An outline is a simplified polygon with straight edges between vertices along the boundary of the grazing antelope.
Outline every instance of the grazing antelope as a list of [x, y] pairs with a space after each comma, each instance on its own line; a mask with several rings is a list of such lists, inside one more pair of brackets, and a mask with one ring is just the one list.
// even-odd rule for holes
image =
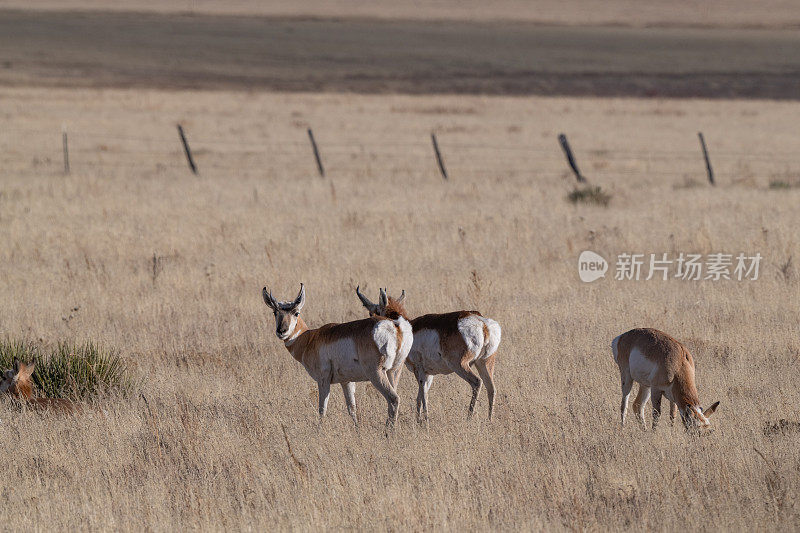
[[348, 411], [356, 425], [355, 382], [370, 381], [385, 398], [388, 404], [388, 416], [387, 425], [392, 425], [398, 418], [398, 395], [387, 374], [401, 369], [411, 348], [413, 335], [411, 325], [403, 318], [394, 320], [376, 317], [339, 324], [333, 323], [310, 330], [300, 315], [306, 299], [304, 287], [302, 283], [300, 291], [294, 302], [277, 302], [265, 286], [262, 292], [264, 303], [273, 310], [276, 323], [276, 334], [293, 357], [302, 364], [311, 377], [317, 382], [319, 391], [319, 414], [321, 419], [325, 415], [331, 383], [341, 383]]
[[35, 363], [26, 364], [22, 363], [15, 359], [14, 364], [15, 369], [8, 369], [4, 371], [2, 381], [0, 381], [0, 392], [5, 392], [21, 401], [28, 406], [36, 409], [45, 410], [51, 409], [68, 413], [72, 413], [76, 411], [77, 407], [75, 403], [67, 399], [49, 398], [38, 398], [33, 396], [33, 392], [34, 386], [32, 376], [35, 369]]
[[634, 411], [640, 421], [644, 424], [644, 408], [649, 398], [653, 401], [653, 429], [655, 429], [661, 413], [661, 400], [663, 394], [671, 403], [671, 419], [675, 419], [676, 411], [680, 411], [681, 418], [686, 429], [710, 426], [708, 418], [717, 408], [719, 401], [702, 410], [695, 384], [695, 367], [692, 355], [680, 342], [663, 332], [648, 328], [631, 330], [614, 338], [612, 342], [612, 350], [614, 358], [620, 369], [622, 389], [621, 420], [624, 426], [628, 401], [634, 380], [641, 385], [634, 403]]
[[[406, 364], [418, 380], [417, 415], [419, 420], [428, 419], [428, 392], [432, 384], [434, 375], [455, 373], [470, 384], [473, 391], [468, 413], [472, 416], [482, 382], [486, 384], [489, 403], [489, 420], [492, 416], [495, 394], [493, 375], [497, 349], [501, 339], [501, 329], [499, 324], [475, 311], [461, 311], [443, 314], [429, 314], [408, 320], [403, 303], [405, 296], [404, 290], [398, 299], [388, 297], [384, 289], [380, 289], [379, 303], [375, 304], [365, 297], [357, 286], [356, 294], [371, 316], [381, 316], [393, 319], [406, 318], [411, 324], [414, 334], [413, 344]], [[471, 369], [473, 364], [481, 377], [476, 376]]]

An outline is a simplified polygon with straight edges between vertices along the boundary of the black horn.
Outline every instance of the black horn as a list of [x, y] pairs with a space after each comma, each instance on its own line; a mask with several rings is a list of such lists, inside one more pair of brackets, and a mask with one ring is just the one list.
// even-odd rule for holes
[[269, 307], [273, 309], [277, 308], [276, 303], [270, 292], [265, 286], [262, 290], [262, 294], [265, 304]]
[[356, 293], [358, 297], [362, 303], [367, 309], [371, 309], [375, 306], [360, 290], [360, 284], [356, 289]]
[[295, 310], [297, 311], [301, 310], [304, 305], [306, 296], [305, 295], [304, 283], [301, 283], [300, 291], [299, 291], [298, 295], [292, 305]]

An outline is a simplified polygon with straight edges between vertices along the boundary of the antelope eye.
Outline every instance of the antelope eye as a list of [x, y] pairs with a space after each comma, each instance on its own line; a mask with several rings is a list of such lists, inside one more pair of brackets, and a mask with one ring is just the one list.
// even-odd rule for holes
[[293, 313], [295, 317], [299, 317], [299, 312], [295, 312]]

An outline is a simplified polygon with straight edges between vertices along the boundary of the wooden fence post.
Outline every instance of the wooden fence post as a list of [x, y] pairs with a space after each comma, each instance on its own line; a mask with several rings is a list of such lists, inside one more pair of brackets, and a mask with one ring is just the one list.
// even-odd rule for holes
[[441, 174], [443, 179], [447, 180], [448, 176], [438, 145], [435, 133], [431, 133], [431, 137], [437, 163]]
[[66, 126], [64, 125], [62, 128], [62, 140], [63, 152], [64, 170], [64, 174], [66, 175], [70, 174], [70, 169], [68, 149], [68, 138]]
[[567, 140], [566, 135], [562, 133], [563, 134], [559, 134], [558, 139], [567, 159], [567, 161], [573, 172], [578, 182], [583, 183], [587, 181], [585, 177], [579, 171], [574, 157], [571, 149]]
[[316, 142], [311, 128], [308, 128], [308, 135], [311, 143], [317, 166], [320, 177], [324, 177], [325, 173], [324, 169]]
[[702, 132], [698, 132], [698, 135], [706, 165], [707, 173], [709, 182], [713, 187], [715, 184], [713, 170], [710, 161], [706, 144]]
[[178, 123], [177, 127], [183, 146], [188, 163], [191, 170], [194, 175], [198, 174], [197, 168], [194, 161], [182, 126]]

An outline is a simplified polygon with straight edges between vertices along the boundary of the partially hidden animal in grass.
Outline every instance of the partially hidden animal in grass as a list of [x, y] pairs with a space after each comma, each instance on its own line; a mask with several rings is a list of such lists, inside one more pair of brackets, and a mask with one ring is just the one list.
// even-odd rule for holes
[[342, 387], [348, 411], [356, 426], [355, 382], [369, 381], [386, 399], [388, 406], [387, 425], [392, 426], [397, 420], [399, 403], [397, 391], [389, 378], [402, 368], [411, 348], [413, 337], [411, 325], [404, 318], [392, 319], [376, 317], [344, 323], [330, 323], [314, 329], [308, 327], [300, 314], [306, 302], [305, 285], [301, 284], [300, 291], [295, 300], [290, 302], [277, 302], [265, 286], [262, 292], [264, 302], [273, 311], [277, 337], [284, 342], [286, 348], [318, 384], [319, 415], [321, 420], [326, 412], [331, 384], [339, 383]]
[[634, 382], [640, 383], [640, 388], [634, 403], [633, 408], [639, 421], [646, 427], [644, 420], [644, 408], [649, 398], [652, 402], [653, 410], [652, 428], [656, 428], [661, 412], [661, 400], [664, 395], [671, 403], [671, 417], [673, 421], [678, 411], [686, 429], [708, 427], [710, 423], [708, 418], [718, 407], [719, 401], [704, 410], [701, 406], [695, 382], [695, 364], [692, 354], [679, 341], [667, 334], [656, 329], [644, 328], [633, 329], [614, 338], [611, 345], [614, 359], [620, 370], [622, 393], [621, 410], [621, 423], [625, 423], [629, 396]]
[[41, 398], [35, 396], [35, 386], [32, 377], [35, 370], [35, 362], [29, 363], [23, 363], [15, 359], [14, 364], [14, 369], [8, 369], [3, 372], [2, 381], [0, 381], [0, 392], [4, 392], [17, 399], [27, 407], [39, 410], [52, 410], [64, 413], [73, 413], [80, 410], [76, 403], [68, 399], [52, 398]]
[[[356, 287], [356, 294], [371, 317], [406, 318], [411, 324], [414, 334], [414, 341], [406, 364], [418, 381], [417, 412], [418, 420], [428, 420], [428, 393], [435, 375], [455, 373], [469, 384], [473, 392], [468, 411], [468, 417], [473, 415], [481, 384], [485, 384], [488, 396], [488, 405], [489, 420], [492, 416], [496, 391], [493, 377], [498, 347], [501, 340], [501, 328], [498, 322], [483, 316], [478, 311], [459, 311], [442, 314], [426, 314], [410, 320], [404, 307], [405, 291], [396, 299], [389, 297], [384, 289], [380, 289], [378, 304], [373, 303]], [[479, 375], [472, 371], [474, 365]]]

